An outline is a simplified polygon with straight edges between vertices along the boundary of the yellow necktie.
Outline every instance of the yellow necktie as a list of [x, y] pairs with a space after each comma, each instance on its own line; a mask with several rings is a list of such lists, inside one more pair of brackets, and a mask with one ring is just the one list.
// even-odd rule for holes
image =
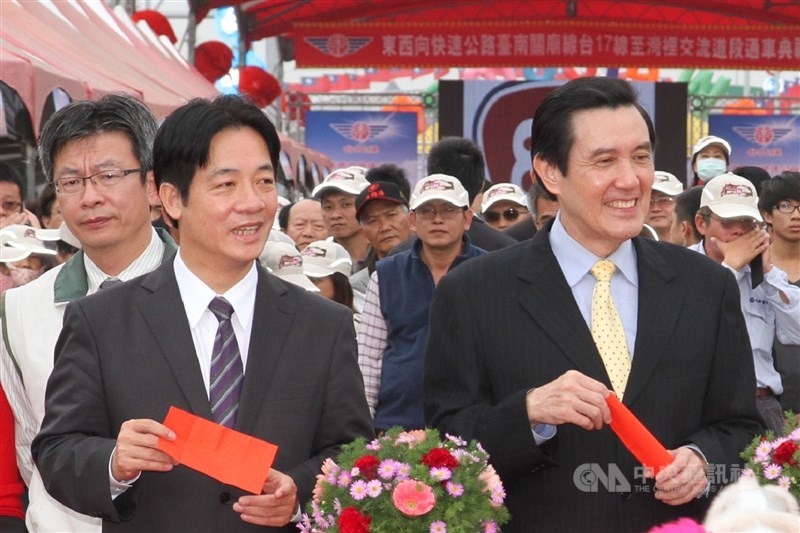
[[631, 359], [624, 330], [616, 307], [613, 301], [610, 290], [610, 281], [617, 267], [609, 260], [600, 260], [592, 267], [591, 272], [597, 281], [593, 293], [591, 315], [591, 332], [608, 374], [613, 388], [618, 398], [622, 399], [631, 367]]

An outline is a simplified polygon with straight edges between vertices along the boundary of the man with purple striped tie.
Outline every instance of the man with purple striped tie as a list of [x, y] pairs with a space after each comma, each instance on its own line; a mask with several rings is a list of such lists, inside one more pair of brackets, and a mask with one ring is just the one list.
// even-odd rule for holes
[[[154, 145], [154, 173], [165, 212], [181, 228], [181, 246], [173, 261], [139, 279], [69, 306], [56, 351], [57, 362], [48, 389], [44, 424], [32, 448], [49, 493], [73, 509], [102, 517], [104, 531], [250, 531], [263, 526], [282, 531], [292, 531], [301, 506], [309, 498], [322, 461], [338, 453], [339, 446], [360, 436], [371, 437], [372, 429], [358, 364], [351, 311], [277, 279], [257, 264], [277, 209], [276, 181], [280, 144], [274, 127], [260, 110], [237, 97], [221, 97], [213, 101], [195, 100], [176, 110], [161, 126]], [[276, 444], [280, 448], [261, 495], [251, 495], [183, 466], [155, 446], [158, 438], [174, 440], [174, 431], [160, 423], [172, 405], [238, 431]]]

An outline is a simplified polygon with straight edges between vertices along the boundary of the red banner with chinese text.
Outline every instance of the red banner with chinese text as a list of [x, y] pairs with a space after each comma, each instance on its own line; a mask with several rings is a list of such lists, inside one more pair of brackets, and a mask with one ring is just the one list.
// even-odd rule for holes
[[300, 23], [295, 25], [295, 55], [298, 67], [489, 67], [512, 66], [551, 67], [572, 66], [599, 67], [640, 67], [777, 70], [796, 70], [800, 64], [800, 26], [717, 27], [662, 24], [637, 24], [564, 21], [542, 22], [510, 21], [506, 22], [421, 23], [413, 24], [374, 23]]

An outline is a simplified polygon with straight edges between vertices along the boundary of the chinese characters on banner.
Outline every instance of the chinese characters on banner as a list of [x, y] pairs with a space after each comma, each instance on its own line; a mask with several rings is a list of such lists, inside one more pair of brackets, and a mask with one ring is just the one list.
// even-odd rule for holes
[[297, 35], [295, 47], [297, 64], [301, 67], [434, 67], [445, 66], [484, 67], [518, 65], [543, 66], [590, 66], [613, 67], [620, 66], [795, 70], [800, 59], [800, 28], [793, 26], [749, 27], [714, 27], [665, 24], [634, 24], [563, 21], [545, 22], [511, 21], [505, 22], [427, 24], [364, 23], [360, 24], [321, 23], [304, 23], [293, 26]]

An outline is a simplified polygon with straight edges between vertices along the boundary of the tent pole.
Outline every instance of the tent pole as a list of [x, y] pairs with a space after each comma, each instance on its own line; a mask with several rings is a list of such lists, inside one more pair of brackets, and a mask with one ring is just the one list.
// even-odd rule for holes
[[247, 41], [247, 31], [248, 33], [247, 22], [244, 13], [239, 5], [234, 7], [237, 21], [238, 31], [238, 63], [235, 68], [241, 69], [246, 65]]
[[186, 33], [185, 34], [187, 46], [187, 57], [190, 64], [195, 65], [195, 58], [196, 36], [197, 27], [196, 16], [196, 1], [189, 1], [189, 10]]

